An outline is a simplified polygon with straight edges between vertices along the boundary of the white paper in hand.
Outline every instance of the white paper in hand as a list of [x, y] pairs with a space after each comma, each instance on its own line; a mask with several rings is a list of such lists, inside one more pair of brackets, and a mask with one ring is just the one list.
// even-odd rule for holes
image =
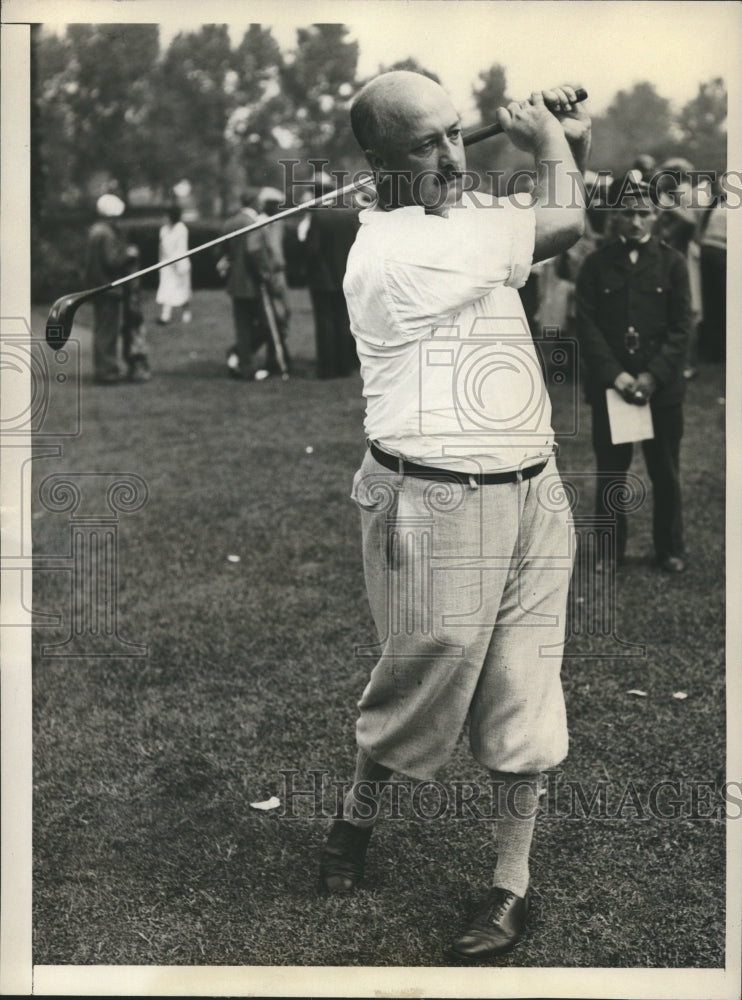
[[637, 405], [625, 401], [618, 391], [613, 388], [606, 388], [606, 398], [612, 443], [615, 445], [654, 438], [651, 410], [649, 405]]

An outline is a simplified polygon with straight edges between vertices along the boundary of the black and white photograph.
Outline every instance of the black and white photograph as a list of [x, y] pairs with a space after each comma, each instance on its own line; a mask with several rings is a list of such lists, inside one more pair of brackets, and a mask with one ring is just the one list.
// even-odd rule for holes
[[152, 0], [6, 0], [2, 7], [0, 344], [2, 848], [0, 993], [22, 996], [568, 997], [739, 1000], [742, 990], [742, 808], [740, 524], [742, 249], [742, 6], [735, 2], [632, 0], [305, 0], [175, 4]]

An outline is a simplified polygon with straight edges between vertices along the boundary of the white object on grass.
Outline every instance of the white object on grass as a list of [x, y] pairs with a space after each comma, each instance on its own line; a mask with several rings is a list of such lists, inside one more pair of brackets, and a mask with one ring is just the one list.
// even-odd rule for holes
[[250, 803], [250, 807], [256, 809], [264, 811], [272, 810], [280, 806], [280, 799], [275, 796], [271, 796], [268, 800], [252, 802]]

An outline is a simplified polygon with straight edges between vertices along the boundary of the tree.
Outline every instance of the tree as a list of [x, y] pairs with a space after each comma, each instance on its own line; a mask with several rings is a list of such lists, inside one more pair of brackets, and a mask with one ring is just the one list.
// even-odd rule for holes
[[145, 179], [149, 160], [148, 131], [145, 120], [150, 97], [149, 73], [158, 53], [158, 30], [156, 25], [78, 25], [69, 25], [63, 37], [43, 32], [34, 32], [32, 42], [34, 69], [34, 100], [38, 110], [38, 142], [35, 141], [39, 172], [36, 177], [50, 203], [74, 203], [98, 192], [90, 189], [97, 174], [103, 186], [115, 185], [125, 196], [132, 184]]
[[[533, 165], [532, 157], [520, 150], [505, 138], [487, 140], [468, 149], [467, 156], [468, 169], [478, 172], [481, 178], [481, 190], [496, 194], [504, 194], [506, 179], [516, 170], [531, 169]], [[496, 122], [496, 110], [508, 104], [506, 72], [500, 64], [495, 63], [489, 69], [482, 71], [478, 74], [479, 85], [472, 88], [472, 92], [479, 114], [481, 125], [488, 125]], [[488, 173], [495, 170], [498, 174]]]
[[[55, 137], [58, 152], [64, 141], [64, 129], [60, 127], [48, 104], [46, 115], [40, 82], [40, 76], [44, 69], [49, 69], [49, 56], [53, 55], [55, 46], [52, 42], [51, 51], [44, 52], [46, 39], [42, 37], [40, 25], [31, 25], [30, 76], [31, 91], [30, 122], [31, 145], [30, 154], [30, 200], [32, 225], [40, 217], [47, 195], [47, 187], [49, 166], [47, 162], [51, 151], [45, 143], [45, 139], [51, 139], [53, 149]], [[68, 158], [58, 154], [51, 157], [52, 162], [68, 162]], [[59, 72], [59, 62], [54, 73]]]
[[70, 61], [62, 76], [72, 75], [63, 88], [69, 115], [67, 124], [71, 129], [74, 149], [72, 179], [85, 186], [95, 171], [115, 179], [120, 192], [125, 198], [133, 184], [146, 181], [149, 160], [147, 114], [151, 99], [151, 67], [157, 59], [159, 50], [158, 26], [153, 24], [71, 24], [66, 31]]
[[201, 27], [197, 32], [179, 33], [172, 41], [156, 73], [152, 108], [147, 122], [155, 137], [156, 153], [150, 165], [151, 180], [168, 189], [183, 177], [188, 178], [199, 195], [200, 208], [207, 212], [224, 209], [229, 196], [228, 172], [231, 153], [225, 132], [230, 112], [234, 105], [235, 69], [227, 25], [209, 24]]
[[279, 161], [283, 150], [293, 150], [297, 141], [293, 131], [284, 124], [293, 122], [293, 113], [290, 99], [283, 91], [281, 80], [285, 69], [283, 57], [270, 29], [257, 24], [250, 24], [234, 56], [235, 75], [234, 104], [226, 124], [226, 138], [232, 150], [236, 169], [234, 179], [235, 184], [263, 185], [267, 184], [281, 186], [282, 178]]
[[473, 88], [473, 95], [479, 112], [480, 120], [483, 125], [495, 122], [496, 118], [496, 110], [500, 107], [506, 106], [511, 100], [506, 96], [507, 90], [506, 73], [503, 67], [497, 63], [492, 65], [489, 69], [478, 74], [480, 86]]
[[727, 169], [727, 136], [726, 131], [727, 109], [727, 92], [723, 79], [716, 78], [700, 84], [698, 94], [684, 106], [678, 120], [678, 127], [682, 135], [682, 140], [678, 152], [689, 159], [697, 169], [712, 170], [721, 173]]
[[348, 28], [342, 24], [315, 24], [297, 31], [297, 47], [292, 60], [286, 62], [282, 75], [282, 83], [292, 102], [294, 118], [292, 126], [299, 147], [307, 159], [327, 160], [332, 168], [346, 166], [358, 158], [348, 120], [348, 106], [357, 87], [356, 78], [358, 55], [358, 42], [348, 40]]
[[653, 84], [649, 82], [640, 82], [630, 90], [620, 90], [604, 114], [593, 119], [593, 149], [591, 159], [597, 169], [610, 168], [616, 173], [629, 169], [638, 154], [647, 153], [659, 161], [665, 159], [674, 148], [674, 125], [670, 101], [657, 93]]

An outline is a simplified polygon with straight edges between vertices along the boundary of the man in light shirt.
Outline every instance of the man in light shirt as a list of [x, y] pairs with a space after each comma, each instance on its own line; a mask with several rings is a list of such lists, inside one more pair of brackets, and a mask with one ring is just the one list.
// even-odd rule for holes
[[365, 854], [378, 809], [381, 791], [393, 772], [429, 780], [450, 756], [468, 716], [472, 753], [501, 789], [502, 814], [495, 819], [497, 863], [481, 909], [448, 952], [461, 961], [488, 960], [512, 948], [524, 934], [528, 905], [528, 861], [542, 770], [558, 765], [567, 752], [566, 714], [559, 673], [572, 554], [571, 518], [566, 504], [555, 499], [561, 485], [554, 461], [550, 403], [517, 290], [526, 281], [532, 263], [565, 251], [583, 232], [584, 205], [577, 178], [589, 147], [589, 121], [570, 86], [538, 94], [498, 111], [498, 121], [515, 145], [533, 154], [537, 180], [532, 208], [470, 190], [459, 118], [443, 88], [420, 74], [396, 71], [372, 79], [353, 101], [350, 123], [376, 179], [377, 202], [360, 214], [361, 228], [349, 257], [344, 286], [363, 376], [369, 448], [354, 481], [352, 494], [361, 511], [367, 592], [379, 638], [379, 658], [359, 703], [355, 783], [321, 853], [320, 890], [334, 895], [352, 892], [363, 879]]

